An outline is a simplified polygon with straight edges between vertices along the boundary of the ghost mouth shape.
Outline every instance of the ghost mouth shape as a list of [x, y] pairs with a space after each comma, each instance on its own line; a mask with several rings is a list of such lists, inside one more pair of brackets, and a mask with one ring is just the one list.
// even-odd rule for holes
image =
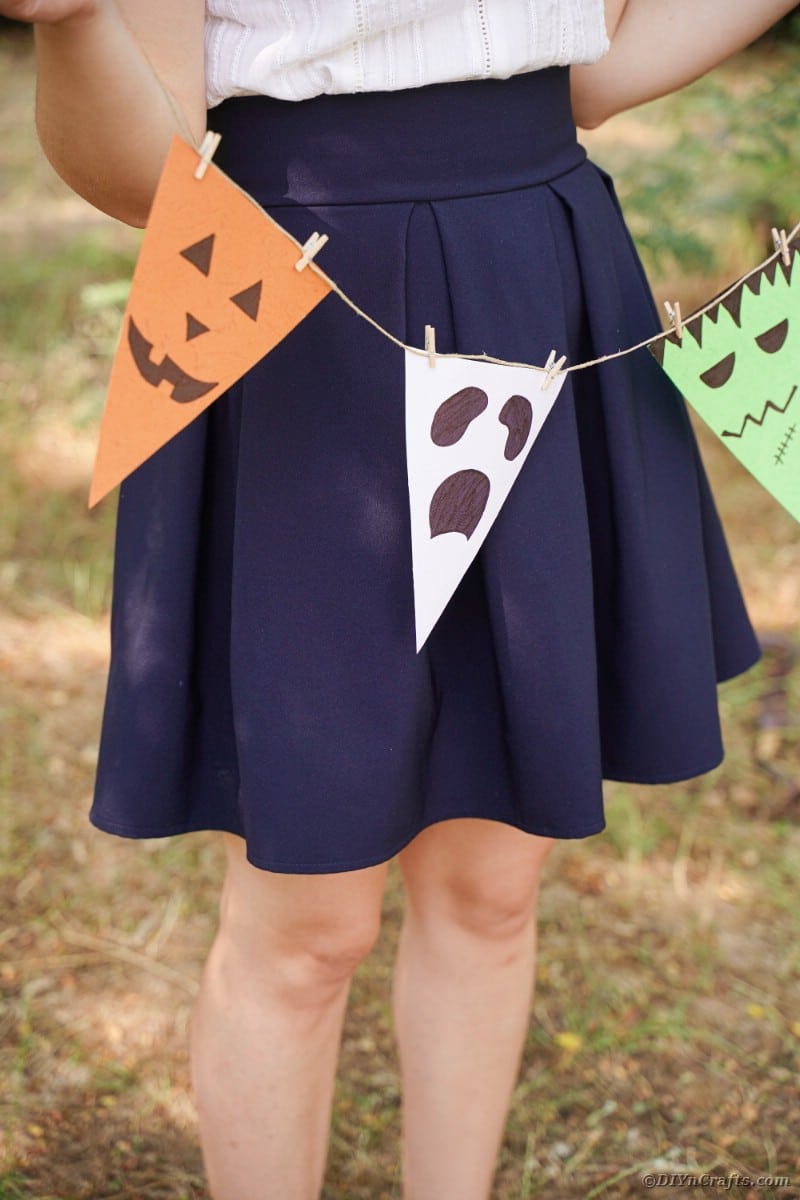
[[217, 386], [217, 382], [209, 382], [194, 377], [184, 370], [170, 356], [164, 356], [160, 363], [153, 362], [152, 356], [153, 344], [146, 339], [137, 326], [132, 317], [129, 317], [128, 342], [134, 362], [143, 379], [157, 389], [164, 380], [172, 385], [171, 399], [179, 403], [187, 403], [200, 399]]

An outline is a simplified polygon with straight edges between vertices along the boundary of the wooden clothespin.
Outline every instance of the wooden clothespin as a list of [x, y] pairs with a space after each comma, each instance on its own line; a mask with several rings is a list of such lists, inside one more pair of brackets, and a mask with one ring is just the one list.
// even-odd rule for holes
[[556, 375], [560, 373], [566, 361], [566, 355], [556, 358], [556, 351], [552, 349], [544, 366], [544, 376], [541, 386], [541, 390], [544, 391], [548, 389]]
[[197, 180], [202, 180], [221, 140], [221, 134], [208, 130], [205, 135], [198, 152], [200, 157], [193, 177]]
[[784, 266], [788, 268], [791, 264], [791, 254], [787, 236], [785, 229], [777, 230], [776, 228], [772, 228], [771, 232], [775, 249], [780, 254]]
[[683, 326], [680, 305], [677, 301], [673, 304], [665, 300], [664, 305], [670, 322], [679, 339], [682, 340], [683, 334]]
[[322, 247], [326, 244], [329, 239], [328, 234], [321, 234], [314, 232], [304, 244], [302, 248], [302, 256], [295, 264], [295, 269], [299, 272], [305, 269]]
[[425, 350], [428, 356], [429, 367], [434, 368], [436, 364], [436, 345], [435, 328], [430, 325], [425, 325]]

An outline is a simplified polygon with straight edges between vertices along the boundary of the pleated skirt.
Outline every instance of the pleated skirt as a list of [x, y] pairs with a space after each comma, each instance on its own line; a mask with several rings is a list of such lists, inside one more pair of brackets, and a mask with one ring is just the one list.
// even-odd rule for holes
[[[602, 779], [665, 783], [705, 773], [722, 759], [716, 682], [748, 668], [758, 654], [683, 402], [646, 349], [570, 375], [496, 522], [421, 653], [416, 653], [405, 445], [403, 351], [332, 294], [234, 387], [123, 484], [119, 504], [109, 681], [92, 821], [110, 833], [149, 838], [205, 828], [242, 834], [255, 866], [285, 873], [355, 870], [389, 859], [426, 826], [450, 818], [481, 817], [557, 838], [580, 838], [603, 829]], [[294, 104], [260, 97], [231, 99], [210, 113], [210, 126], [223, 134], [216, 162], [301, 242], [315, 231], [330, 235], [317, 263], [371, 317], [407, 345], [423, 346], [425, 325], [435, 326], [438, 350], [542, 364], [552, 349], [577, 364], [634, 344], [658, 331], [657, 315], [608, 178], [587, 160], [572, 123], [567, 69], [555, 68], [502, 81], [473, 81], [395, 93], [323, 97]]]

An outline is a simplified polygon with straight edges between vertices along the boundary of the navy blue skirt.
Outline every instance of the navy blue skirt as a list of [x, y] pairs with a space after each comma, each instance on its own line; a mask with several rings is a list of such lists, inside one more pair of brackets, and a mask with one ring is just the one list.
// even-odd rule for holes
[[[707, 772], [722, 758], [715, 682], [747, 668], [758, 655], [683, 403], [647, 350], [570, 376], [490, 535], [424, 649], [416, 655], [404, 435], [403, 352], [332, 295], [222, 399], [134, 474], [121, 488], [112, 625], [112, 659], [92, 821], [109, 832], [141, 838], [218, 828], [245, 836], [251, 862], [268, 870], [302, 873], [342, 871], [385, 861], [430, 823], [457, 817], [488, 817], [543, 836], [583, 837], [603, 828], [601, 779], [662, 783]], [[406, 344], [423, 345], [425, 324], [435, 326], [438, 349], [541, 364], [553, 348], [575, 364], [633, 344], [658, 331], [657, 315], [608, 178], [587, 161], [571, 120], [567, 69], [553, 69], [508, 80], [456, 83], [397, 93], [326, 97], [294, 104], [260, 97], [230, 100], [211, 113], [210, 125], [224, 134], [217, 162], [301, 241], [317, 230], [331, 237], [317, 262], [357, 304]]]

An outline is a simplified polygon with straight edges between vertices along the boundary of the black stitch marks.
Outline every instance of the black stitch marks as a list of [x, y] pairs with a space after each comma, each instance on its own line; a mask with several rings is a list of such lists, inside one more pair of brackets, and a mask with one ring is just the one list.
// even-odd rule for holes
[[796, 432], [796, 424], [792, 424], [787, 430], [782, 441], [777, 450], [774, 457], [774, 464], [782, 467], [785, 454]]

